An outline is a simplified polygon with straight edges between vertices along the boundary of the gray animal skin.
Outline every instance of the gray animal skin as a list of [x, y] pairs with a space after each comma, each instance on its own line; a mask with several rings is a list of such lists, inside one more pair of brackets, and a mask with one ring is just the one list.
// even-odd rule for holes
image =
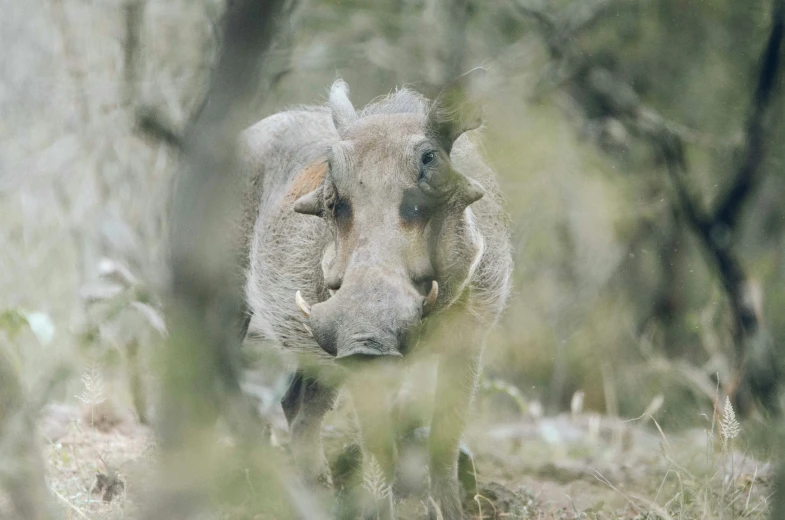
[[[282, 403], [291, 431], [293, 457], [303, 478], [311, 484], [328, 484], [330, 479], [321, 446], [320, 429], [323, 415], [332, 407], [338, 387], [346, 380], [356, 409], [366, 455], [373, 457], [390, 483], [395, 477], [396, 452], [391, 421], [382, 393], [389, 391], [378, 371], [422, 351], [436, 352], [439, 363], [429, 443], [430, 495], [446, 520], [462, 518], [457, 472], [459, 445], [480, 367], [481, 354], [488, 329], [494, 324], [508, 297], [512, 265], [508, 226], [494, 171], [483, 162], [472, 135], [481, 123], [479, 107], [465, 96], [468, 80], [483, 71], [477, 68], [446, 87], [433, 102], [408, 89], [398, 90], [357, 112], [349, 100], [347, 84], [338, 79], [331, 88], [327, 106], [301, 107], [268, 117], [246, 130], [242, 137], [242, 158], [248, 177], [243, 216], [243, 256], [247, 269], [245, 290], [250, 319], [247, 337], [267, 340], [297, 354], [300, 369]], [[380, 517], [393, 518], [391, 498], [377, 507]]]

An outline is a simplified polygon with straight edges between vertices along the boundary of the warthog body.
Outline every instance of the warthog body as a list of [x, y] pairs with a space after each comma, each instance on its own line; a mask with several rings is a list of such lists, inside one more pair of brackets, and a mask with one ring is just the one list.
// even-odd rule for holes
[[[511, 260], [507, 223], [494, 172], [484, 163], [469, 132], [480, 125], [478, 108], [466, 99], [463, 77], [445, 89], [434, 103], [409, 90], [398, 90], [355, 113], [344, 82], [335, 82], [326, 107], [302, 107], [268, 117], [243, 134], [243, 156], [250, 180], [245, 202], [244, 227], [247, 268], [246, 298], [251, 315], [248, 336], [263, 338], [298, 353], [301, 368], [282, 404], [291, 428], [294, 458], [305, 479], [316, 483], [329, 480], [319, 437], [322, 415], [332, 407], [340, 373], [355, 374], [354, 368], [374, 367], [428, 348], [439, 354], [439, 372], [430, 432], [431, 495], [446, 519], [461, 518], [457, 472], [458, 447], [477, 376], [484, 337], [502, 309], [509, 291]], [[374, 457], [389, 480], [394, 477], [396, 454], [386, 409], [369, 396], [378, 395], [375, 380], [361, 377], [349, 384], [361, 427], [365, 451]], [[382, 506], [382, 516], [391, 515], [391, 507]]]

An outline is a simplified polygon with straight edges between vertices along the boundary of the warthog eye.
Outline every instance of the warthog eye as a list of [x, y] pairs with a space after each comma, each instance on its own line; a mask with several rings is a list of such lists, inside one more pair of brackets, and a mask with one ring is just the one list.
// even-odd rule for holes
[[349, 202], [343, 199], [339, 199], [334, 203], [333, 213], [336, 220], [341, 221], [346, 221], [351, 217], [352, 213], [351, 204], [350, 206]]
[[428, 151], [423, 153], [421, 160], [423, 165], [428, 165], [432, 163], [436, 160], [436, 152], [432, 151]]
[[324, 189], [324, 203], [327, 209], [331, 212], [334, 210], [334, 206], [337, 198], [336, 190], [332, 182], [328, 182]]
[[352, 216], [352, 209], [350, 203], [344, 198], [339, 195], [334, 184], [328, 183], [325, 188], [325, 194], [324, 203], [327, 209], [336, 221], [347, 221]]

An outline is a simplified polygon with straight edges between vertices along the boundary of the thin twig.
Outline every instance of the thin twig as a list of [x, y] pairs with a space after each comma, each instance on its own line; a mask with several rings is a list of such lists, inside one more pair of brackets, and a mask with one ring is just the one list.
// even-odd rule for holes
[[182, 151], [184, 146], [182, 137], [178, 133], [172, 126], [161, 119], [160, 115], [150, 109], [142, 110], [137, 114], [137, 121], [136, 126], [139, 131], [161, 142], [178, 151]]
[[723, 223], [731, 229], [735, 226], [742, 206], [760, 183], [764, 172], [762, 165], [766, 155], [766, 144], [765, 125], [767, 116], [771, 109], [772, 102], [780, 73], [785, 25], [785, 3], [775, 0], [772, 24], [767, 42], [760, 60], [760, 67], [752, 103], [752, 109], [746, 125], [746, 140], [741, 162], [730, 188], [718, 204], [713, 217], [714, 221]]
[[87, 520], [91, 520], [90, 518], [64, 496], [55, 490], [54, 488], [50, 487], [50, 489], [54, 495], [62, 501], [67, 505], [81, 517]]

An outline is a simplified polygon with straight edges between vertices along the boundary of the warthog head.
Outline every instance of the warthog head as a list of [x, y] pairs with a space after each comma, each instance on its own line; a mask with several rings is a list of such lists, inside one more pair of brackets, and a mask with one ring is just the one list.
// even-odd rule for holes
[[311, 306], [297, 293], [297, 303], [310, 319], [309, 325], [315, 339], [324, 350], [342, 360], [375, 356], [400, 357], [407, 351], [425, 316], [440, 305], [439, 283], [445, 275], [443, 264], [456, 240], [451, 231], [468, 206], [482, 197], [485, 192], [480, 184], [453, 168], [450, 158], [453, 143], [465, 131], [477, 128], [481, 123], [479, 108], [467, 100], [464, 94], [468, 74], [477, 74], [476, 69], [446, 87], [431, 105], [412, 92], [408, 102], [419, 105], [407, 111], [393, 106], [376, 105], [374, 110], [356, 112], [348, 98], [348, 87], [340, 79], [332, 86], [329, 98], [333, 121], [340, 137], [327, 153], [321, 166], [326, 171], [322, 182], [315, 190], [299, 198], [294, 205], [295, 212], [321, 217], [326, 221], [333, 238], [323, 255], [322, 265], [325, 282], [332, 296], [325, 301]]

